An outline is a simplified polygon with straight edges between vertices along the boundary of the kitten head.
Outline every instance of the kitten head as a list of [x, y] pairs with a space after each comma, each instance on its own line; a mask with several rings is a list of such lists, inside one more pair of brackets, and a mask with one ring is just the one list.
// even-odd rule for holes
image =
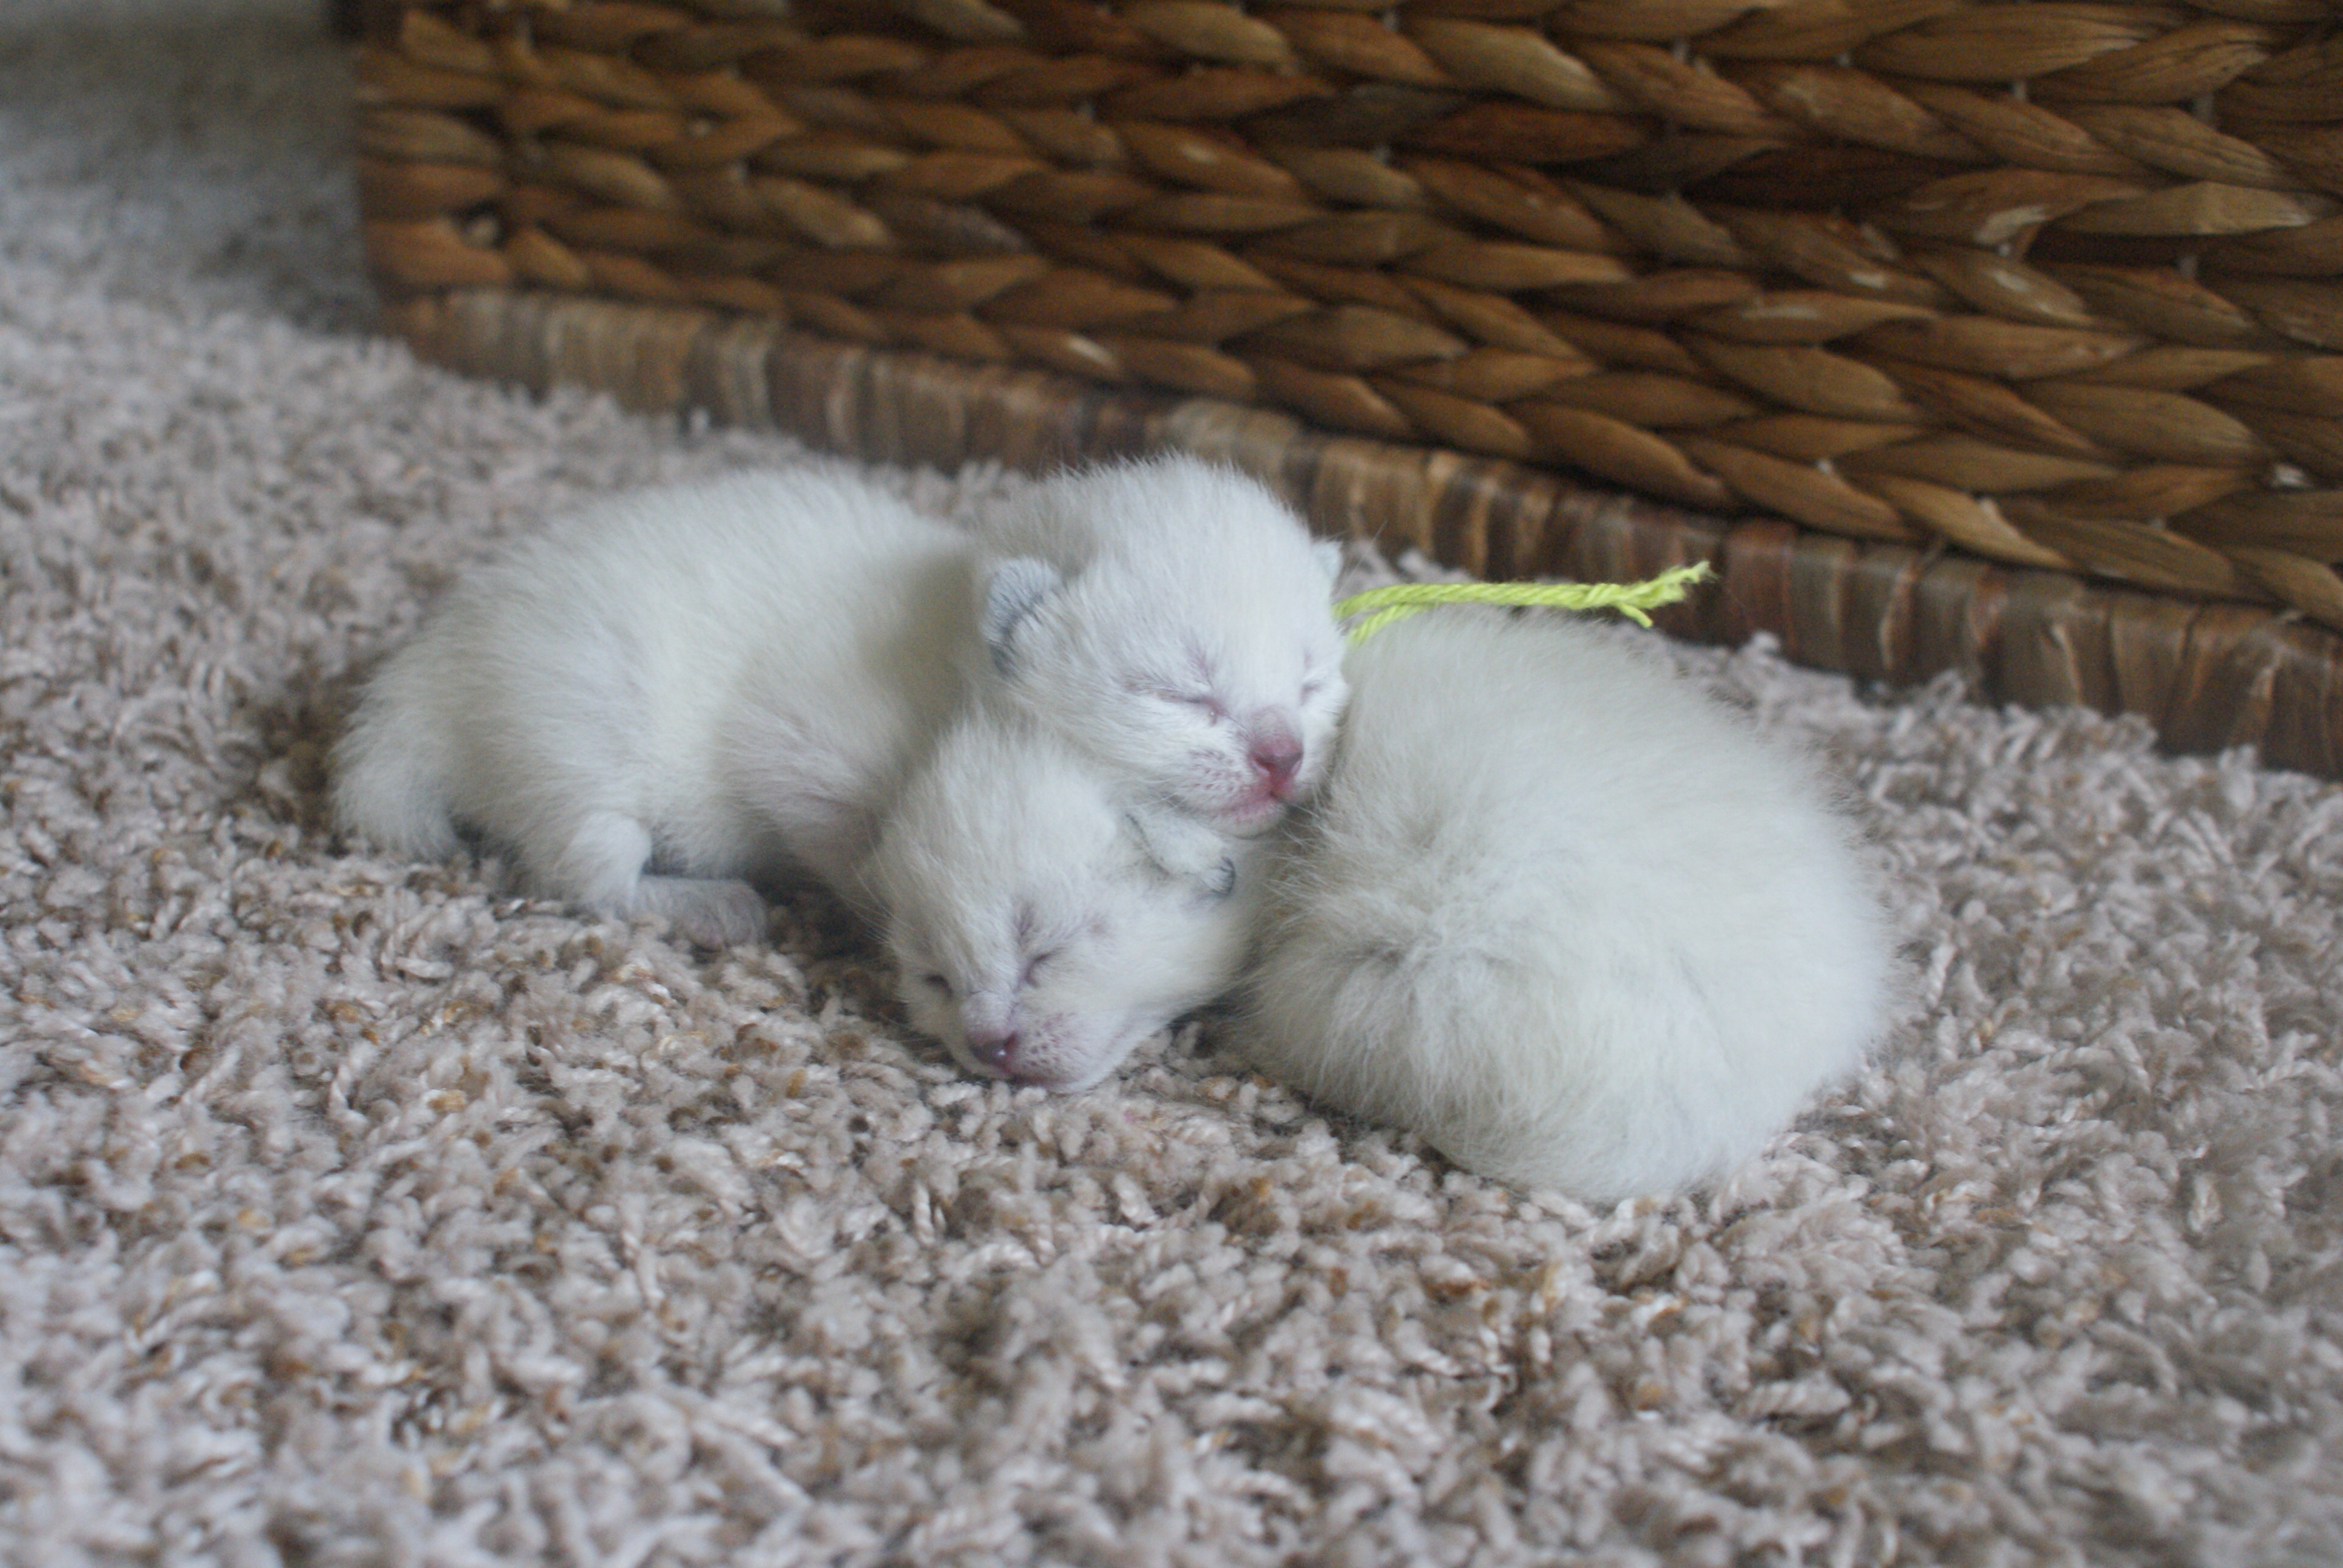
[[1029, 505], [1052, 518], [1010, 529], [1010, 538], [1081, 539], [1083, 548], [1059, 552], [1068, 569], [1031, 557], [1009, 560], [993, 570], [982, 621], [1001, 690], [1022, 709], [1091, 754], [1111, 773], [1231, 833], [1263, 830], [1322, 779], [1347, 690], [1341, 669], [1342, 642], [1329, 603], [1340, 548], [1311, 538], [1298, 519], [1261, 485], [1232, 469], [1176, 458], [1116, 467], [1062, 477], [1038, 487]]
[[887, 941], [899, 967], [900, 995], [912, 1021], [973, 1072], [1062, 1091], [1087, 1089], [1107, 1077], [1138, 1042], [1232, 984], [1248, 941], [1253, 879], [1243, 865], [1250, 848], [1223, 840], [1184, 819], [1118, 804], [1091, 767], [1048, 733], [1013, 719], [973, 713], [950, 732], [899, 801], [864, 875], [887, 914]]

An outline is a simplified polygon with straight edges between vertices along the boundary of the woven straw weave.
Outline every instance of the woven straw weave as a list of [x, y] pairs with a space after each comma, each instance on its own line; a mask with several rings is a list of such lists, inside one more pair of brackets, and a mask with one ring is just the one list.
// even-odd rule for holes
[[2275, 601], [2343, 628], [2343, 40], [2330, 0], [2197, 0], [2192, 5], [1970, 4], [1951, 0], [1435, 0], [1284, 6], [1200, 0], [679, 0], [670, 3], [378, 4], [360, 66], [362, 170], [371, 256], [395, 292], [510, 285], [760, 313], [830, 337], [1289, 408], [1322, 427], [1565, 467], [1700, 509], [1770, 512], [1842, 537], [1950, 545], [2005, 564], [2079, 569], [2176, 595]]

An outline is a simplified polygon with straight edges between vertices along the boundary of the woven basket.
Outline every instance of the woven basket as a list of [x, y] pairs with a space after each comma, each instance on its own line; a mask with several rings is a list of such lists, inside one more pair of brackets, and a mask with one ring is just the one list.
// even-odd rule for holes
[[[2194, 0], [2193, 5], [1966, 4], [1961, 0], [1327, 0], [1303, 7], [1186, 0], [681, 0], [375, 3], [358, 68], [367, 245], [399, 327], [439, 358], [538, 383], [568, 378], [788, 426], [874, 456], [1042, 461], [1172, 443], [1222, 451], [1285, 481], [1325, 522], [1412, 538], [1476, 571], [1610, 575], [1712, 554], [1726, 568], [1724, 592], [1675, 616], [1676, 630], [1720, 638], [1771, 627], [1812, 662], [1903, 679], [1960, 665], [2005, 695], [2145, 712], [2184, 748], [2258, 740], [2273, 761], [2343, 772], [2343, 48], [2332, 0]], [[1594, 504], [1565, 474], [1696, 510]]]

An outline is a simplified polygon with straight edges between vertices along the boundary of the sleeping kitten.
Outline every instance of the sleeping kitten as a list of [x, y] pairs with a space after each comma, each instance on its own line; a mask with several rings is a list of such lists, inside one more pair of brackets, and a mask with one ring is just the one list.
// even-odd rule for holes
[[1108, 1075], [1139, 1041], [1227, 990], [1235, 980], [1250, 940], [1259, 881], [1251, 866], [1257, 844], [1222, 838], [1187, 819], [1117, 801], [1095, 764], [1029, 720], [975, 709], [952, 726], [900, 800], [862, 878], [873, 901], [884, 910], [903, 1003], [917, 1028], [941, 1040], [970, 1070], [1064, 1091], [1090, 1088]]
[[763, 908], [746, 883], [805, 872], [843, 887], [909, 769], [970, 686], [980, 682], [1099, 757], [1110, 776], [1226, 824], [1261, 827], [1315, 780], [1343, 691], [1326, 591], [1335, 557], [1253, 482], [1188, 458], [1066, 475], [1033, 489], [1004, 528], [1055, 549], [1060, 563], [986, 560], [970, 540], [838, 468], [753, 474], [618, 498], [530, 540], [466, 582], [373, 681], [337, 755], [337, 816], [387, 849], [430, 859], [452, 850], [459, 820], [512, 846], [538, 890], [611, 913], [661, 912], [694, 940], [721, 944], [759, 933]]
[[[1222, 719], [1130, 724], [1122, 712], [1150, 700], [1124, 684], [1165, 638], [1219, 651], [1223, 693], [1293, 688], [1279, 718], [1293, 744], [1262, 761], [1241, 814], [1265, 821], [1308, 779], [1342, 691], [1326, 598], [1328, 568], [1288, 514], [1224, 477], [1171, 495], [1148, 526], [1196, 528], [1192, 548], [1226, 555], [1219, 570], [1244, 586], [1218, 597], [1170, 536], [1143, 552], [1068, 552], [1065, 571], [1030, 558], [991, 562], [968, 539], [838, 469], [755, 474], [620, 498], [527, 542], [464, 583], [371, 683], [336, 757], [337, 818], [394, 853], [446, 856], [462, 823], [513, 848], [534, 890], [610, 914], [660, 913], [691, 941], [721, 946], [762, 935], [765, 906], [752, 886], [810, 873], [853, 899], [878, 885], [856, 873], [947, 717], [969, 704], [967, 733], [919, 798], [930, 805], [893, 834], [889, 885], [914, 904], [899, 929], [949, 937], [978, 907], [946, 896], [958, 880], [1021, 907], [1101, 910], [1105, 923], [1077, 922], [1052, 969], [1088, 979], [1048, 1005], [1046, 1027], [1021, 1053], [994, 1050], [994, 1066], [1032, 1082], [1094, 1081], [1139, 1038], [1227, 983], [1226, 918], [1200, 922], [1169, 889], [1188, 884], [1229, 892], [1229, 854], [1210, 825], [1148, 802], [1197, 800], [1198, 731], [1230, 728]], [[1091, 505], [1142, 504], [1151, 488], [1096, 490], [1079, 474], [1041, 487], [1036, 515], [1088, 516], [1102, 538], [1121, 522]], [[942, 807], [946, 797], [1013, 802], [1027, 779], [1055, 815], [1004, 809], [1016, 832], [966, 833]], [[1064, 736], [1113, 736], [1105, 765], [1068, 760]], [[920, 1015], [946, 1040], [970, 1039], [957, 1007]], [[1228, 503], [1232, 482], [1249, 518], [1181, 513], [1189, 503]], [[1245, 699], [1256, 749], [1272, 701]], [[1083, 656], [1108, 668], [1084, 679]], [[971, 936], [952, 963], [973, 962]]]
[[1112, 778], [1152, 781], [1176, 808], [1240, 834], [1263, 830], [1321, 779], [1345, 695], [1341, 639], [1328, 600], [1342, 553], [1331, 541], [1312, 541], [1303, 525], [1262, 485], [1231, 467], [1171, 455], [1061, 476], [1035, 487], [982, 532], [1000, 554], [1045, 560], [1017, 565], [993, 580], [994, 648], [1009, 699], [1098, 759]]
[[1672, 1190], [1723, 1171], [1755, 1153], [1816, 1087], [1851, 1069], [1881, 1026], [1890, 949], [1875, 890], [1810, 769], [1686, 683], [1587, 625], [1448, 608], [1390, 626], [1351, 652], [1353, 694], [1339, 753], [1318, 802], [1272, 855], [1260, 959], [1247, 980], [1238, 1046], [1264, 1070], [1345, 1111], [1415, 1129], [1459, 1164], [1496, 1179], [1598, 1201]]

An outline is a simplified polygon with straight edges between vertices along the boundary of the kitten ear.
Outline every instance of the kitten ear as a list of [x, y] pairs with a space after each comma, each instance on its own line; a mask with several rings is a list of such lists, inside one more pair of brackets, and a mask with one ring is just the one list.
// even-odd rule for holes
[[1313, 558], [1325, 576], [1330, 588], [1339, 577], [1343, 566], [1343, 550], [1340, 541], [1321, 538], [1313, 541], [1312, 548]]
[[1225, 837], [1198, 819], [1161, 807], [1148, 805], [1127, 808], [1124, 818], [1150, 865], [1195, 893], [1217, 899], [1228, 897], [1234, 890], [1237, 876], [1236, 859]]
[[1045, 561], [1021, 557], [1003, 560], [994, 568], [988, 583], [981, 621], [983, 638], [997, 670], [1007, 674], [1012, 662], [1010, 642], [1017, 628], [1063, 581], [1060, 573]]

